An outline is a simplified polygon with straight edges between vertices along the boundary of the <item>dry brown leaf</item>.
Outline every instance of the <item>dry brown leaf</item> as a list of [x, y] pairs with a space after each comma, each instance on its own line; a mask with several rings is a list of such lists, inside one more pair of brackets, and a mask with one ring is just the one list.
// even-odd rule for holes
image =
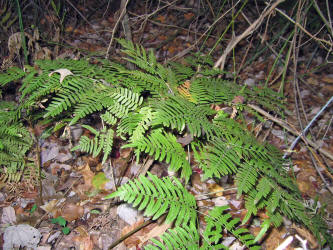
[[160, 15], [155, 19], [158, 21], [162, 23], [165, 23], [166, 19], [166, 17], [162, 15]]
[[295, 229], [301, 238], [308, 240], [311, 249], [319, 249], [319, 246], [317, 241], [312, 234], [307, 229], [296, 226], [298, 225], [293, 224], [292, 227], [293, 228]]
[[223, 194], [224, 188], [219, 185], [215, 183], [211, 184], [213, 183], [209, 183], [208, 186], [209, 192], [214, 194], [211, 194], [212, 197], [218, 197], [223, 196]]
[[186, 20], [191, 20], [194, 16], [194, 14], [192, 13], [188, 13], [184, 14], [185, 21]]
[[333, 84], [333, 76], [325, 76], [321, 78], [322, 81], [326, 83]]
[[170, 228], [171, 226], [171, 224], [164, 223], [160, 225], [158, 225], [153, 228], [146, 234], [142, 236], [138, 236], [141, 242], [139, 245], [140, 248], [145, 242], [147, 242], [149, 239], [161, 236], [162, 234], [166, 232], [166, 230]]
[[80, 246], [80, 250], [92, 250], [94, 245], [94, 242], [93, 237], [91, 237], [85, 228], [82, 225], [74, 229], [75, 231], [79, 233], [79, 236], [76, 236], [72, 239], [77, 242], [78, 242]]
[[83, 165], [79, 170], [79, 171], [82, 175], [84, 179], [84, 182], [85, 186], [89, 187], [89, 189], [92, 185], [92, 181], [94, 177], [94, 173], [90, 170], [90, 167], [87, 163], [84, 167]]
[[91, 236], [82, 237], [84, 236], [77, 236], [73, 237], [73, 240], [78, 243], [79, 243], [79, 249], [82, 250], [92, 250], [93, 248], [93, 242], [90, 237]]
[[[124, 244], [129, 248], [138, 246], [139, 243], [140, 245], [140, 240], [138, 237], [138, 236], [146, 233], [147, 231], [147, 227], [144, 228], [124, 240]], [[132, 225], [128, 226], [125, 226], [122, 231], [121, 234], [123, 236], [137, 228], [144, 223], [144, 219], [142, 218], [136, 222]]]
[[61, 208], [60, 212], [60, 216], [61, 216], [65, 219], [70, 222], [82, 217], [84, 213], [84, 211], [83, 207], [72, 203], [67, 203]]
[[[278, 228], [273, 228], [267, 237], [265, 241], [266, 248], [264, 249], [271, 250], [275, 250], [280, 244], [284, 242], [285, 238], [282, 237], [284, 237], [286, 233], [286, 230], [283, 226], [283, 228], [276, 229]], [[293, 250], [293, 249], [290, 245], [284, 250]]]
[[60, 203], [59, 200], [54, 199], [52, 200], [46, 204], [39, 207], [41, 208], [45, 211], [49, 213], [53, 214], [55, 213], [57, 209], [57, 205]]

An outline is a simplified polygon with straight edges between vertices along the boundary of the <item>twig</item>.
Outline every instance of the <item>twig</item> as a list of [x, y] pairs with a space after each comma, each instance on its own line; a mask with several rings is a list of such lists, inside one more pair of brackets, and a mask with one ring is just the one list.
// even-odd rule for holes
[[276, 9], [280, 14], [286, 18], [291, 22], [301, 29], [303, 32], [313, 39], [317, 41], [322, 44], [325, 49], [328, 50], [323, 44], [327, 44], [331, 49], [333, 46], [333, 44], [330, 42], [326, 40], [318, 38], [314, 36], [303, 27], [302, 25], [295, 21], [287, 15], [282, 11], [280, 9], [276, 8]]
[[313, 163], [318, 174], [322, 180], [328, 190], [332, 195], [333, 193], [333, 189], [330, 185], [326, 180], [320, 170], [317, 163], [318, 162], [323, 169], [326, 170], [326, 174], [333, 180], [333, 176], [332, 175], [327, 168], [320, 160], [318, 156], [311, 147], [307, 147], [310, 152], [310, 155]]
[[272, 6], [261, 14], [258, 19], [253, 22], [244, 32], [233, 39], [228, 45], [225, 49], [223, 54], [222, 55], [215, 64], [213, 68], [218, 68], [219, 66], [221, 70], [224, 70], [224, 67], [227, 55], [230, 53], [241, 40], [254, 32], [260, 25], [266, 16], [270, 14], [277, 6], [279, 4], [285, 0], [277, 0]]
[[126, 12], [126, 8], [129, 1], [130, 0], [126, 0], [126, 2], [121, 11], [121, 13], [113, 29], [111, 37], [107, 51], [105, 57], [107, 59], [109, 55], [110, 51], [114, 38], [116, 31], [121, 20], [125, 14]]
[[[255, 105], [251, 104], [246, 105], [264, 116], [280, 125], [280, 126], [284, 128], [291, 133], [297, 136], [301, 135], [301, 133], [299, 132], [294, 128], [286, 122], [282, 120], [271, 115], [259, 107]], [[309, 139], [306, 138], [302, 135], [300, 138], [307, 144], [314, 148], [316, 150], [317, 150], [324, 155], [330, 159], [333, 160], [333, 155], [328, 151], [322, 148], [321, 148], [314, 142]]]
[[[330, 99], [322, 108], [313, 118], [310, 122], [298, 136], [293, 142], [287, 151], [284, 155], [283, 158], [286, 158], [288, 154], [291, 150], [293, 150], [300, 138], [301, 138], [306, 134], [308, 130], [312, 125], [315, 121], [321, 114], [330, 104], [333, 100], [333, 95]], [[308, 139], [307, 141], [309, 141]], [[333, 159], [332, 157], [331, 159]]]
[[82, 17], [84, 21], [88, 23], [92, 28], [93, 26], [93, 24], [89, 22], [85, 16], [68, 0], [66, 0], [77, 13]]
[[189, 47], [179, 53], [170, 59], [170, 61], [174, 61], [178, 59], [183, 57], [193, 49], [209, 31], [213, 27], [214, 27], [216, 23], [218, 23], [221, 19], [238, 5], [241, 1], [240, 0], [234, 5], [222, 15], [213, 22], [199, 38]]
[[283, 250], [287, 249], [287, 248], [292, 242], [294, 238], [292, 237], [294, 236], [288, 236], [284, 242], [275, 249], [276, 250]]
[[296, 234], [295, 236], [300, 242], [302, 246], [303, 250], [307, 250], [307, 240], [303, 240], [301, 237]]
[[132, 235], [139, 231], [143, 228], [153, 223], [154, 221], [152, 220], [148, 220], [146, 221], [142, 224], [133, 230], [123, 236], [111, 244], [108, 249], [112, 249], [126, 239]]

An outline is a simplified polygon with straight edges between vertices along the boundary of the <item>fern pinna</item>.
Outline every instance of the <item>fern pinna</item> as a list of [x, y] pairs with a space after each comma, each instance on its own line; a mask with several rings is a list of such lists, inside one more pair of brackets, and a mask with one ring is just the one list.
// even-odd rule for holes
[[[136, 206], [154, 219], [168, 212], [167, 222], [175, 221], [176, 227], [163, 237], [163, 244], [171, 244], [175, 247], [183, 244], [176, 239], [185, 238], [194, 242], [193, 248], [220, 245], [218, 226], [226, 229], [248, 247], [255, 247], [254, 243], [273, 225], [277, 227], [282, 224], [283, 215], [306, 226], [324, 243], [331, 240], [324, 222], [317, 217], [312, 220], [307, 208], [303, 205], [301, 196], [295, 183], [283, 166], [284, 162], [279, 151], [272, 146], [260, 143], [250, 134], [242, 123], [242, 110], [258, 115], [245, 104], [255, 102], [265, 108], [278, 113], [285, 108], [282, 97], [267, 88], [249, 88], [219, 78], [220, 70], [212, 68], [213, 62], [210, 58], [197, 55], [187, 58], [185, 64], [172, 63], [164, 65], [157, 62], [153, 52], [146, 53], [143, 47], [124, 40], [118, 40], [123, 47], [124, 59], [135, 65], [135, 70], [128, 69], [119, 62], [102, 61], [91, 63], [87, 60], [46, 60], [36, 61], [35, 67], [28, 67], [25, 71], [15, 68], [0, 76], [3, 85], [23, 77], [21, 91], [20, 105], [14, 109], [16, 119], [25, 116], [38, 120], [42, 119], [67, 121], [69, 126], [82, 121], [85, 117], [98, 112], [102, 125], [100, 131], [87, 124], [82, 126], [91, 132], [92, 137], [82, 136], [79, 142], [73, 149], [96, 155], [103, 154], [103, 163], [109, 159], [113, 146], [114, 137], [118, 135], [125, 143], [124, 148], [129, 147], [134, 148], [138, 162], [141, 155], [151, 155], [155, 160], [169, 162], [171, 171], [178, 171], [185, 184], [189, 183], [192, 172], [191, 162], [195, 161], [198, 167], [202, 169], [205, 179], [235, 174], [239, 197], [244, 195], [247, 214], [241, 223], [247, 222], [261, 210], [265, 210], [268, 217], [262, 224], [262, 230], [256, 239], [236, 227], [237, 221], [228, 217], [227, 208], [214, 208], [209, 216], [216, 219], [207, 219], [207, 227], [210, 231], [201, 235], [197, 232], [197, 209], [194, 198], [189, 194], [176, 178], [161, 180], [151, 175], [129, 182], [109, 197], [118, 197]], [[233, 114], [218, 109], [216, 105], [232, 107]], [[11, 134], [2, 128], [0, 134]], [[185, 143], [181, 141], [183, 137], [191, 138]], [[214, 232], [212, 224], [217, 228]], [[183, 237], [188, 232], [188, 237]]]
[[160, 249], [156, 247], [164, 249], [180, 249], [216, 249], [227, 248], [220, 243], [223, 238], [223, 230], [225, 229], [234, 235], [245, 245], [251, 249], [260, 249], [255, 245], [254, 238], [246, 228], [237, 228], [240, 223], [240, 219], [234, 219], [225, 211], [229, 209], [229, 206], [219, 207], [215, 207], [205, 218], [207, 225], [203, 234], [204, 244], [200, 245], [199, 234], [196, 227], [197, 215], [197, 207], [195, 199], [176, 178], [170, 177], [165, 177], [161, 179], [154, 175], [148, 172], [148, 178], [142, 176], [121, 186], [117, 191], [104, 198], [108, 199], [117, 197], [126, 202], [132, 204], [132, 206], [145, 211], [144, 216], [152, 216], [153, 221], [157, 219], [167, 212], [165, 222], [170, 223], [174, 222], [175, 228], [162, 235], [163, 244], [156, 240], [151, 240], [157, 247], [152, 245], [144, 247], [147, 249]]

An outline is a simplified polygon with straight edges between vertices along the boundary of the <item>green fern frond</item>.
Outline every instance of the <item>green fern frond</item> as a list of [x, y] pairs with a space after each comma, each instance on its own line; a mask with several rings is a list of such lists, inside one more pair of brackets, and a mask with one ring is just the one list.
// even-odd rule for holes
[[199, 239], [200, 241], [199, 235], [197, 229], [193, 223], [189, 225], [191, 226], [183, 225], [180, 228], [179, 226], [169, 230], [160, 236], [160, 237], [163, 242], [159, 241], [155, 239], [151, 239], [151, 241], [156, 245], [148, 245], [143, 248], [147, 250], [170, 249], [168, 250], [175, 249], [181, 249], [198, 250], [200, 245]]
[[246, 246], [250, 249], [260, 249], [260, 247], [256, 245], [254, 241], [255, 237], [245, 228], [237, 228], [241, 221], [237, 218], [233, 219], [230, 214], [226, 212], [229, 208], [228, 206], [217, 206], [209, 212], [209, 215], [204, 217], [207, 223], [205, 230], [203, 234], [205, 240], [203, 244], [218, 244], [223, 237], [223, 230], [224, 228], [231, 233], [237, 238]]
[[237, 196], [238, 198], [240, 197], [242, 193], [248, 193], [256, 184], [259, 177], [258, 176], [258, 171], [256, 167], [254, 166], [258, 163], [254, 160], [250, 160], [242, 163], [241, 167], [238, 170], [236, 178], [238, 194]]
[[125, 139], [124, 134], [126, 134], [130, 135], [130, 139], [129, 140], [130, 142], [134, 142], [142, 138], [150, 126], [153, 118], [152, 108], [148, 107], [142, 107], [138, 113], [134, 112], [130, 113], [119, 122], [117, 129], [117, 135]]
[[6, 171], [9, 173], [14, 173], [18, 167], [19, 168], [24, 167], [24, 157], [31, 147], [33, 143], [33, 141], [28, 130], [19, 122], [18, 122], [16, 118], [17, 107], [13, 103], [0, 101], [0, 166], [4, 166]]
[[123, 52], [129, 56], [129, 58], [125, 58], [126, 60], [131, 62], [138, 66], [140, 68], [146, 71], [151, 74], [155, 74], [157, 73], [156, 68], [157, 65], [156, 58], [152, 50], [149, 53], [148, 58], [145, 50], [142, 46], [138, 45], [134, 45], [132, 42], [122, 39], [118, 39], [117, 41], [121, 44], [123, 48], [122, 51]]
[[135, 93], [126, 88], [117, 88], [117, 90], [110, 96], [121, 105], [125, 106], [129, 109], [127, 110], [134, 110], [143, 103], [143, 98], [137, 93]]
[[207, 106], [198, 106], [182, 98], [178, 97], [170, 97], [164, 101], [156, 104], [156, 112], [155, 117], [152, 123], [154, 127], [155, 126], [160, 124], [166, 127], [174, 128], [181, 132], [187, 127], [189, 131], [193, 136], [200, 137], [204, 132], [208, 138], [213, 136], [213, 126], [209, 121], [207, 117], [216, 113]]
[[141, 137], [140, 139], [133, 142], [122, 147], [123, 148], [133, 147], [136, 148], [137, 159], [139, 159], [140, 152], [144, 152], [150, 155], [155, 157], [155, 160], [164, 161], [170, 164], [170, 171], [177, 171], [181, 168], [181, 177], [186, 179], [185, 180], [187, 183], [192, 173], [192, 170], [188, 161], [186, 158], [186, 154], [182, 146], [177, 142], [177, 138], [172, 134], [163, 132], [160, 130], [154, 130], [151, 134], [145, 137]]
[[56, 97], [53, 98], [51, 102], [46, 109], [46, 113], [43, 117], [50, 117], [48, 116], [54, 117], [59, 114], [71, 107], [75, 104], [79, 102], [83, 97], [87, 95], [87, 90], [88, 92], [93, 85], [92, 80], [87, 79], [83, 79], [80, 77], [70, 75], [66, 77], [63, 81], [58, 93]]
[[23, 70], [17, 67], [10, 67], [5, 73], [1, 73], [0, 76], [0, 86], [5, 86], [7, 83], [18, 80], [25, 76], [26, 74]]
[[[114, 103], [114, 101], [110, 96], [110, 92], [113, 93], [109, 90], [104, 88], [100, 88], [97, 86], [95, 86], [94, 90], [90, 90], [85, 93], [80, 100], [80, 101], [76, 106], [75, 104], [74, 113], [74, 117], [70, 122], [69, 124], [70, 126], [74, 124], [79, 120], [85, 117], [90, 114], [103, 110], [110, 106]], [[110, 120], [105, 121], [109, 124], [110, 124]]]
[[106, 123], [109, 125], [113, 125], [116, 124], [117, 120], [117, 118], [112, 114], [108, 111], [104, 112], [106, 113], [100, 115], [101, 119]]
[[148, 172], [149, 179], [141, 175], [139, 179], [131, 180], [127, 183], [119, 187], [117, 191], [105, 197], [107, 199], [118, 197], [122, 200], [133, 205], [133, 207], [138, 207], [138, 210], [144, 210], [144, 216], [152, 216], [154, 221], [167, 212], [166, 223], [170, 223], [175, 222], [175, 226], [190, 224], [195, 224], [197, 216], [196, 213], [197, 206], [193, 195], [189, 193], [177, 179], [173, 177], [165, 177], [161, 179], [154, 175]]
[[86, 136], [81, 136], [78, 145], [72, 148], [71, 151], [79, 150], [93, 155], [93, 157], [97, 157], [102, 151], [104, 155], [103, 154], [102, 164], [104, 164], [108, 157], [111, 153], [113, 144], [114, 131], [112, 129], [108, 129], [105, 127], [100, 131], [95, 130], [95, 129], [88, 125], [83, 125], [81, 126], [87, 129], [95, 135], [94, 139], [90, 139]]
[[178, 82], [182, 82], [186, 80], [191, 79], [191, 77], [195, 74], [195, 70], [190, 67], [187, 66], [179, 63], [173, 62], [169, 63], [169, 64], [172, 70], [175, 74], [176, 79]]

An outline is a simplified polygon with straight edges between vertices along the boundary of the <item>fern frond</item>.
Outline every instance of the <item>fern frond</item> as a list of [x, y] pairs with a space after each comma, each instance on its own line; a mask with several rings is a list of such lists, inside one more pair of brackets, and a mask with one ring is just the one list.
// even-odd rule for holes
[[26, 73], [21, 69], [17, 67], [10, 67], [5, 73], [1, 73], [0, 76], [0, 86], [4, 86], [8, 83], [14, 81], [15, 81], [22, 78], [22, 77], [26, 75]]
[[145, 50], [142, 46], [138, 45], [134, 45], [131, 41], [129, 41], [122, 39], [118, 39], [117, 41], [121, 44], [123, 48], [122, 51], [123, 52], [129, 56], [129, 58], [125, 58], [126, 60], [131, 62], [138, 66], [140, 68], [146, 71], [151, 74], [156, 74], [156, 68], [157, 64], [155, 55], [154, 55], [152, 49], [150, 52], [148, 56], [148, 58]]
[[137, 160], [139, 157], [139, 153], [144, 152], [150, 155], [155, 157], [155, 160], [163, 161], [164, 160], [168, 163], [170, 163], [170, 171], [177, 171], [181, 168], [181, 177], [185, 179], [187, 183], [189, 179], [192, 172], [192, 170], [188, 161], [186, 158], [186, 154], [184, 150], [181, 145], [177, 142], [177, 138], [173, 134], [167, 133], [162, 133], [161, 130], [154, 130], [149, 136], [143, 137], [129, 144], [126, 144], [123, 148], [133, 147], [136, 148]]
[[184, 225], [181, 227], [178, 226], [172, 229], [170, 229], [166, 232], [160, 236], [160, 237], [163, 242], [159, 241], [155, 239], [151, 239], [151, 241], [156, 245], [148, 245], [143, 248], [148, 250], [167, 249], [181, 249], [198, 250], [200, 245], [199, 242], [199, 235], [196, 227], [192, 224], [189, 225], [191, 226]]
[[[74, 117], [70, 122], [69, 124], [70, 126], [74, 124], [79, 120], [87, 116], [88, 115], [98, 111], [100, 111], [110, 106], [114, 103], [114, 101], [110, 96], [110, 90], [102, 89], [97, 86], [93, 89], [95, 90], [90, 90], [85, 93], [82, 97], [77, 105], [75, 105], [74, 112]], [[108, 124], [109, 122], [112, 120], [108, 120]]]
[[114, 132], [112, 129], [108, 129], [105, 127], [100, 131], [95, 130], [95, 129], [88, 125], [83, 125], [81, 126], [87, 129], [95, 135], [94, 139], [90, 139], [86, 136], [81, 136], [78, 145], [72, 148], [71, 151], [79, 150], [93, 155], [93, 157], [96, 157], [103, 151], [104, 156], [103, 157], [102, 164], [104, 164], [108, 157], [111, 153], [113, 144], [113, 140]]
[[174, 62], [170, 62], [169, 65], [170, 65], [172, 70], [175, 74], [176, 79], [178, 82], [182, 82], [186, 80], [191, 79], [191, 77], [195, 74], [195, 70], [192, 69], [192, 67], [189, 67], [185, 65], [178, 63]]
[[164, 101], [156, 104], [156, 111], [155, 118], [152, 123], [154, 125], [158, 125], [160, 124], [166, 127], [174, 128], [181, 132], [187, 127], [189, 131], [193, 136], [200, 137], [204, 133], [209, 137], [213, 137], [213, 128], [212, 124], [208, 120], [207, 116], [214, 114], [215, 112], [206, 106], [198, 106], [182, 98], [170, 97]]
[[49, 105], [46, 109], [47, 113], [43, 117], [50, 117], [48, 116], [54, 117], [59, 114], [71, 107], [75, 104], [79, 102], [85, 96], [92, 86], [93, 82], [88, 79], [82, 79], [81, 77], [71, 76], [67, 76], [62, 83], [61, 87], [56, 97], [54, 97]]
[[130, 135], [130, 142], [134, 142], [140, 139], [144, 136], [144, 134], [148, 129], [150, 127], [153, 116], [152, 109], [149, 107], [144, 107], [140, 109], [139, 113], [133, 112], [129, 114], [120, 121], [117, 128], [117, 135], [123, 138], [124, 138], [123, 134], [127, 134]]
[[173, 177], [165, 177], [161, 179], [154, 175], [148, 172], [149, 179], [141, 175], [139, 179], [131, 180], [127, 183], [119, 187], [117, 191], [105, 197], [107, 199], [118, 197], [122, 200], [131, 204], [136, 208], [138, 205], [138, 210], [144, 210], [144, 216], [152, 216], [154, 221], [167, 212], [166, 223], [170, 223], [175, 222], [176, 226], [195, 223], [197, 217], [196, 212], [197, 206], [193, 195], [189, 193], [177, 179]]
[[231, 233], [238, 239], [246, 246], [250, 249], [260, 249], [260, 247], [256, 245], [254, 241], [255, 237], [245, 228], [237, 228], [241, 221], [237, 218], [233, 219], [230, 214], [226, 212], [229, 208], [228, 206], [217, 206], [209, 212], [209, 215], [204, 217], [207, 223], [205, 230], [203, 234], [205, 240], [204, 243], [205, 245], [209, 244], [210, 245], [218, 244], [223, 237], [223, 230], [224, 228]]
[[112, 114], [108, 111], [104, 112], [106, 113], [100, 115], [101, 119], [109, 125], [113, 125], [116, 124], [117, 120], [117, 118]]
[[115, 99], [119, 104], [127, 107], [129, 111], [130, 110], [134, 110], [143, 103], [143, 98], [137, 93], [135, 93], [126, 88], [117, 88], [117, 89], [112, 95], [111, 93], [111, 98]]
[[13, 103], [0, 101], [0, 167], [5, 167], [4, 171], [8, 173], [14, 173], [18, 169], [24, 169], [24, 158], [25, 154], [29, 151], [33, 143], [32, 137], [31, 137], [29, 132], [17, 119], [17, 107]]

